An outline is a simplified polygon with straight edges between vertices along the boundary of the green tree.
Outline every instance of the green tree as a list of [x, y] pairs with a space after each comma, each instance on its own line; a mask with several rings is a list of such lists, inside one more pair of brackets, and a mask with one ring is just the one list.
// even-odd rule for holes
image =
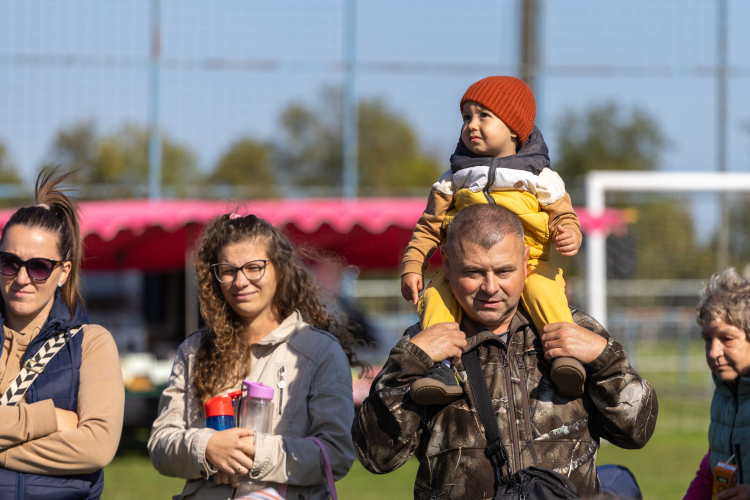
[[[359, 125], [358, 130], [359, 193], [363, 196], [403, 195], [413, 193], [420, 187], [424, 193], [441, 173], [437, 160], [422, 150], [416, 132], [406, 119], [393, 111], [380, 99], [361, 100], [358, 106]], [[315, 186], [340, 187], [342, 180], [342, 128], [341, 95], [337, 90], [324, 89], [317, 104], [311, 107], [301, 104], [292, 104], [283, 111], [280, 121], [284, 134], [283, 140], [277, 143], [277, 170], [280, 183], [295, 186]]]
[[[442, 172], [437, 159], [421, 151], [418, 137], [412, 126], [402, 117], [389, 110], [382, 101], [375, 99], [362, 101], [359, 105], [359, 131], [360, 135], [359, 148], [360, 183], [362, 194], [394, 195], [418, 192], [415, 188], [427, 188], [433, 184]], [[429, 188], [422, 193], [426, 196]]]
[[[645, 112], [637, 109], [627, 113], [613, 102], [594, 106], [583, 112], [568, 111], [557, 124], [558, 142], [555, 155], [552, 159], [553, 168], [561, 175], [576, 206], [584, 203], [583, 188], [586, 174], [593, 170], [648, 171], [658, 169], [667, 141], [657, 122]], [[608, 195], [608, 206], [631, 209], [637, 219], [628, 228], [628, 245], [616, 235], [609, 236], [608, 257], [616, 261], [620, 256], [614, 254], [619, 251], [632, 251], [635, 262], [633, 278], [646, 279], [679, 279], [703, 277], [710, 274], [713, 261], [712, 250], [698, 245], [695, 239], [689, 200], [664, 194], [649, 195], [645, 202], [631, 194]], [[575, 274], [583, 263], [580, 257], [574, 263], [555, 254], [555, 263]]]
[[24, 184], [17, 173], [16, 168], [5, 145], [0, 142], [0, 184]]
[[91, 183], [96, 170], [97, 142], [95, 122], [91, 120], [83, 120], [69, 127], [58, 130], [48, 151], [47, 156], [42, 168], [60, 165], [67, 170], [76, 171], [74, 178], [75, 182], [83, 184]]
[[[149, 133], [147, 128], [133, 124], [126, 124], [110, 135], [98, 136], [95, 124], [92, 120], [87, 120], [59, 130], [56, 134], [42, 167], [60, 165], [67, 170], [76, 170], [74, 181], [81, 185], [114, 184], [121, 188], [115, 196], [133, 196], [135, 186], [145, 186], [148, 182], [148, 153]], [[162, 182], [164, 186], [183, 186], [198, 179], [197, 159], [189, 148], [172, 140], [167, 134], [162, 134]], [[86, 195], [88, 190], [84, 189], [82, 195]]]
[[[729, 245], [729, 264], [738, 268], [739, 271], [747, 275], [750, 274], [750, 215], [750, 197], [745, 193], [738, 194], [724, 193], [723, 198], [727, 213]], [[741, 129], [750, 136], [750, 119], [742, 125]], [[715, 238], [718, 245], [718, 232]]]
[[243, 137], [232, 143], [222, 155], [207, 180], [208, 184], [222, 185], [245, 186], [252, 188], [252, 192], [264, 197], [272, 197], [276, 195], [275, 182], [272, 169], [272, 158], [273, 150], [272, 145], [247, 137]]
[[578, 204], [583, 202], [583, 189], [585, 174], [593, 170], [655, 170], [660, 163], [661, 154], [666, 144], [666, 140], [657, 122], [642, 110], [636, 109], [627, 114], [616, 104], [611, 102], [594, 106], [582, 113], [567, 111], [559, 121], [556, 128], [558, 139], [556, 157], [552, 159], [553, 167], [563, 178], [574, 202]]
[[33, 202], [31, 195], [25, 188], [22, 181], [17, 172], [16, 167], [10, 156], [10, 153], [4, 144], [0, 141], [0, 185], [3, 185], [0, 191], [0, 207], [7, 207], [16, 206], [20, 203], [24, 204]]
[[[133, 124], [126, 124], [113, 134], [98, 139], [92, 182], [99, 183], [108, 183], [143, 184], [147, 183], [149, 170], [148, 155], [149, 132], [147, 128]], [[198, 172], [197, 161], [194, 154], [188, 147], [174, 141], [165, 134], [161, 136], [162, 157], [161, 168], [163, 184], [175, 186], [184, 185], [196, 180]]]

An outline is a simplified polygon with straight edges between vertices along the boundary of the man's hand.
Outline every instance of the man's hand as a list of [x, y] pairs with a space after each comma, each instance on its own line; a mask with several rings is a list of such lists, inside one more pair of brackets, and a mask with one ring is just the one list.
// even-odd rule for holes
[[448, 323], [440, 323], [427, 328], [412, 338], [411, 342], [419, 347], [435, 362], [439, 362], [450, 358], [456, 361], [463, 353], [463, 348], [467, 345], [466, 336], [460, 329], [458, 323], [452, 322]]
[[76, 412], [69, 411], [58, 408], [55, 408], [55, 411], [57, 420], [58, 432], [70, 430], [74, 430], [78, 428], [79, 418]]
[[746, 484], [742, 484], [727, 489], [723, 491], [716, 496], [717, 500], [750, 500], [750, 485]]
[[607, 345], [607, 339], [588, 330], [574, 323], [559, 322], [546, 325], [541, 336], [545, 356], [548, 360], [561, 357], [572, 357], [584, 364], [592, 362], [603, 352]]
[[423, 289], [423, 275], [416, 273], [407, 273], [401, 277], [401, 286], [402, 296], [408, 301], [412, 301], [416, 306], [418, 302], [418, 295]]
[[555, 244], [557, 251], [561, 253], [564, 256], [573, 256], [577, 254], [581, 245], [577, 233], [573, 230], [560, 225], [557, 229], [557, 234], [555, 238]]

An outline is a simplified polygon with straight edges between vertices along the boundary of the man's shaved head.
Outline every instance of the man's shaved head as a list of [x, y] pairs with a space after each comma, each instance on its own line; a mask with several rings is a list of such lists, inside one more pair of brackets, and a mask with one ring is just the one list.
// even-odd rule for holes
[[516, 236], [519, 243], [519, 252], [524, 252], [524, 235], [522, 223], [514, 213], [504, 207], [492, 204], [482, 204], [467, 207], [459, 212], [452, 220], [448, 227], [446, 241], [446, 249], [449, 255], [454, 258], [463, 256], [465, 242], [473, 243], [487, 250], [491, 249], [507, 235]]

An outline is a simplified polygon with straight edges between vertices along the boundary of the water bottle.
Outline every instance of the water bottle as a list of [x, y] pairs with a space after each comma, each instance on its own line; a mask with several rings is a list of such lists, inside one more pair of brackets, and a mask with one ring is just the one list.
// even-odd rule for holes
[[235, 391], [230, 393], [212, 398], [207, 401], [205, 405], [206, 419], [206, 427], [221, 431], [235, 427], [234, 408], [233, 401], [241, 395], [242, 391]]
[[[274, 388], [244, 379], [242, 383], [242, 398], [239, 405], [238, 416], [239, 427], [250, 429], [256, 432], [267, 434], [272, 432]], [[255, 482], [248, 476], [244, 476], [235, 492], [234, 500], [250, 500], [260, 498], [277, 498], [278, 492], [272, 489], [268, 490], [268, 496], [259, 496], [255, 494], [263, 487], [264, 483]]]
[[272, 430], [273, 411], [274, 407], [273, 399], [274, 395], [274, 389], [263, 384], [254, 382], [245, 379], [242, 383], [242, 396], [238, 414], [239, 426], [243, 428], [247, 428], [261, 433], [270, 434]]

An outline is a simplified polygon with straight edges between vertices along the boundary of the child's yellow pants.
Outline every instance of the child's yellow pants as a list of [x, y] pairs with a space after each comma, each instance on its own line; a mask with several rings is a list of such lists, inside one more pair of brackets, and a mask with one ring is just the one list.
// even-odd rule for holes
[[[541, 335], [544, 325], [557, 322], [572, 322], [572, 317], [565, 292], [565, 284], [562, 271], [545, 260], [531, 259], [527, 262], [529, 271], [522, 296], [522, 304], [531, 317], [537, 330]], [[431, 280], [418, 304], [418, 311], [422, 330], [437, 323], [450, 322], [461, 322], [462, 309], [454, 297], [446, 278], [444, 269], [440, 269]]]

